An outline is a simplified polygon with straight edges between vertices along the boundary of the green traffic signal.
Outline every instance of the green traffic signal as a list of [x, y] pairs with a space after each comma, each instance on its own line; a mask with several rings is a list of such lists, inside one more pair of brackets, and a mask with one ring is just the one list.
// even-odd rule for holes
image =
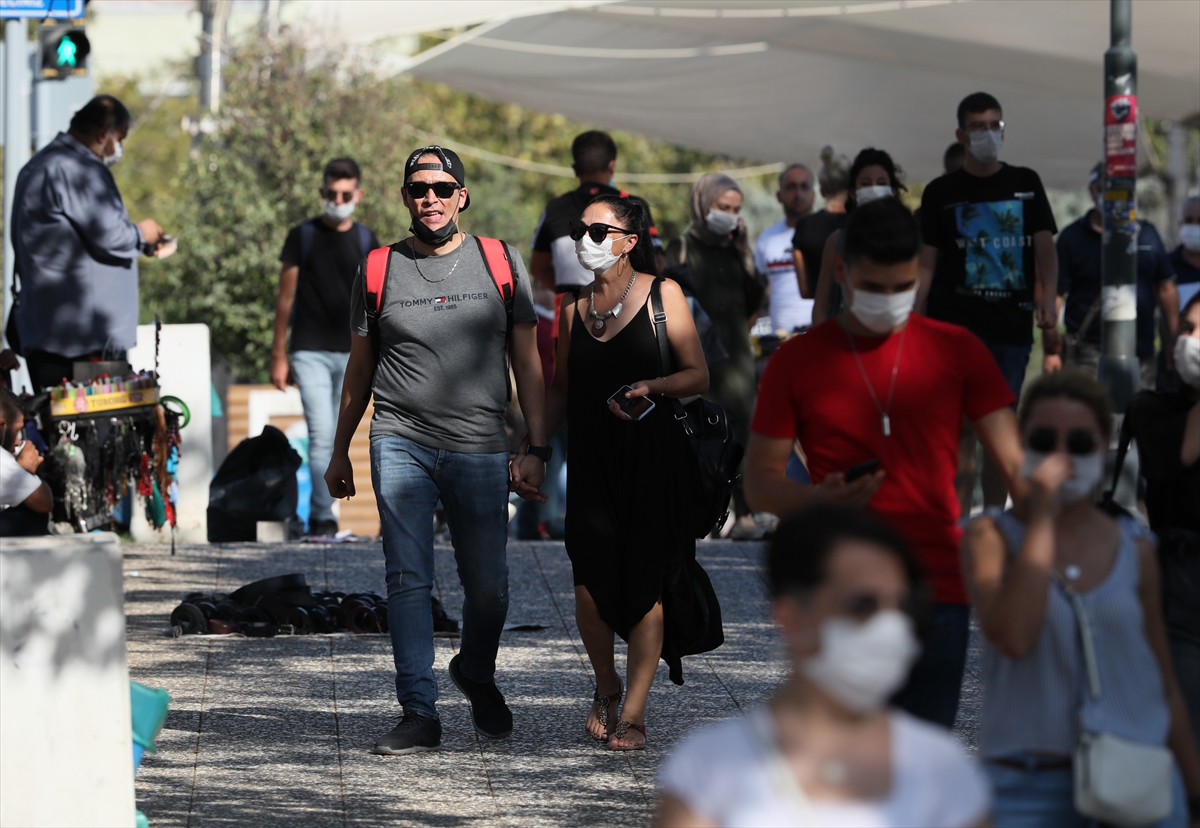
[[57, 62], [58, 66], [67, 66], [72, 67], [76, 66], [76, 62], [77, 46], [68, 34], [62, 37], [57, 49]]
[[73, 23], [51, 23], [40, 26], [39, 37], [41, 48], [41, 75], [43, 79], [62, 79], [87, 73], [90, 43], [83, 27]]

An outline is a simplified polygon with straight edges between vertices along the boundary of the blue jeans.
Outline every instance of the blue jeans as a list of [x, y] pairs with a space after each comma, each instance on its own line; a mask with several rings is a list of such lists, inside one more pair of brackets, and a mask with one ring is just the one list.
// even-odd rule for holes
[[921, 655], [911, 672], [905, 686], [892, 698], [891, 703], [915, 716], [947, 728], [953, 727], [957, 713], [969, 639], [970, 606], [962, 604], [937, 603], [934, 615], [933, 625]]
[[1014, 395], [1019, 398], [1030, 358], [1031, 346], [1027, 345], [1016, 345], [983, 339], [983, 342], [995, 360], [1007, 384]]
[[297, 350], [291, 356], [293, 376], [299, 386], [309, 438], [309, 465], [313, 483], [310, 504], [309, 527], [318, 521], [334, 521], [332, 508], [333, 499], [324, 483], [324, 476], [331, 458], [344, 376], [349, 356], [348, 352]]
[[[1099, 824], [1075, 811], [1071, 768], [1032, 770], [1009, 767], [985, 762], [984, 766], [993, 786], [993, 805], [992, 824], [998, 828], [1091, 828]], [[1176, 766], [1173, 778], [1172, 812], [1169, 817], [1155, 824], [1153, 828], [1184, 828], [1187, 824], [1187, 803], [1181, 776]], [[1011, 757], [1024, 761], [1024, 756]]]
[[508, 610], [508, 570], [506, 559], [508, 508], [508, 453], [471, 454], [429, 448], [401, 436], [388, 435], [371, 439], [371, 469], [382, 529], [386, 571], [389, 626], [395, 662], [397, 698], [405, 713], [413, 712], [436, 718], [437, 682], [433, 672], [434, 653], [431, 603], [434, 574], [433, 537], [434, 511], [440, 496], [452, 539], [459, 577], [465, 594], [462, 610], [461, 671], [469, 680], [485, 683], [493, 679], [499, 641]]

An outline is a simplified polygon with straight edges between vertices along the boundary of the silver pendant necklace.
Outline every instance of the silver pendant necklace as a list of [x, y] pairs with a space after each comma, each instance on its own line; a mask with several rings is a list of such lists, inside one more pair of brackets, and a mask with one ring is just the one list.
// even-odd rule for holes
[[[417, 252], [415, 249], [415, 243], [410, 237], [410, 248], [412, 252], [413, 261], [419, 275], [426, 281], [430, 283], [438, 283], [444, 281], [450, 277], [456, 269], [458, 264], [462, 256], [457, 256], [449, 272], [443, 277], [439, 279], [431, 279], [422, 272], [418, 260]], [[462, 245], [460, 244], [453, 252], [457, 252], [461, 251]]]
[[597, 313], [594, 300], [595, 282], [593, 282], [589, 296], [589, 316], [596, 320], [593, 324], [593, 328], [596, 333], [602, 334], [606, 326], [605, 320], [609, 318], [618, 318], [623, 309], [623, 304], [635, 282], [637, 273], [634, 269], [628, 284], [617, 303], [612, 309], [601, 314]]
[[886, 404], [881, 406], [878, 398], [857, 351], [852, 335], [844, 329], [858, 368], [873, 402], [881, 417], [881, 427], [884, 436], [891, 436], [890, 409], [892, 403], [901, 355], [907, 328], [906, 325], [901, 334], [896, 356], [891, 375]]

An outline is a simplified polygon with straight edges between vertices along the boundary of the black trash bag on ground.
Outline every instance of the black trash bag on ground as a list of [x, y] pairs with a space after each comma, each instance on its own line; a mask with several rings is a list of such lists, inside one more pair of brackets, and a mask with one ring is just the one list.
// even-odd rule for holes
[[257, 540], [256, 525], [258, 521], [294, 521], [298, 502], [296, 472], [303, 462], [280, 429], [267, 425], [259, 436], [245, 439], [228, 454], [210, 485], [210, 497], [208, 509], [208, 541], [213, 542], [246, 542]]

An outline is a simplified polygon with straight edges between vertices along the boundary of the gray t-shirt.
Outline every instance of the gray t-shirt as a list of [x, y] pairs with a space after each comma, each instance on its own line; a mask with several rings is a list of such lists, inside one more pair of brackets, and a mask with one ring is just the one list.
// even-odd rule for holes
[[[379, 318], [380, 353], [372, 388], [376, 402], [370, 436], [400, 435], [430, 448], [467, 453], [496, 453], [510, 450], [503, 419], [507, 406], [506, 311], [474, 237], [468, 234], [459, 248], [440, 257], [415, 256], [408, 241], [394, 245]], [[513, 324], [536, 323], [529, 279], [522, 258], [512, 246], [505, 245], [517, 271]], [[369, 336], [364, 294], [364, 264], [360, 264], [351, 295], [351, 327], [358, 336]]]

